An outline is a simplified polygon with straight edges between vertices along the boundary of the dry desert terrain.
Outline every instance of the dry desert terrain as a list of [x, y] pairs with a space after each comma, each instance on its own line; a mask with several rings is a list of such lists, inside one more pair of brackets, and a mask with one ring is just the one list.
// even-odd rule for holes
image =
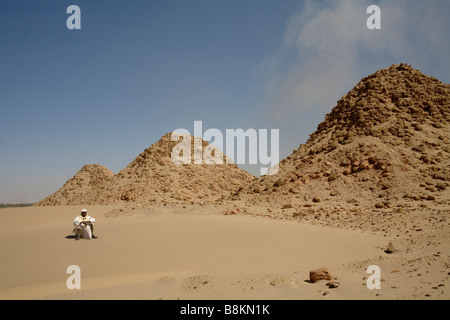
[[[72, 221], [82, 208], [75, 206], [13, 208], [0, 210], [0, 216], [4, 226], [0, 234], [2, 253], [0, 260], [0, 299], [244, 299], [448, 299], [449, 275], [448, 257], [450, 253], [446, 234], [441, 235], [441, 243], [427, 247], [411, 244], [406, 248], [402, 242], [393, 239], [399, 250], [391, 255], [384, 252], [391, 238], [381, 233], [330, 227], [295, 221], [279, 220], [247, 214], [224, 215], [227, 209], [219, 206], [160, 206], [147, 209], [131, 207], [121, 209], [111, 206], [91, 206], [86, 209], [97, 219], [95, 229], [98, 239], [76, 241], [71, 237]], [[338, 288], [328, 289], [326, 280], [309, 284], [309, 270], [326, 266], [332, 273]], [[381, 267], [381, 290], [369, 290], [366, 285], [367, 277], [366, 268], [373, 264]], [[66, 271], [69, 265], [78, 265], [81, 270], [81, 289], [69, 290], [65, 284], [69, 275]]]

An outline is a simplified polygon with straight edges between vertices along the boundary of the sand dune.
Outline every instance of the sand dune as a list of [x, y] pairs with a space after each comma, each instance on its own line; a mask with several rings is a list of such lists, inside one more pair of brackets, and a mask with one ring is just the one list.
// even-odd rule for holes
[[[66, 238], [71, 232], [71, 222], [81, 207], [42, 207], [2, 209], [0, 215], [5, 227], [0, 234], [1, 257], [0, 262], [0, 299], [321, 299], [371, 299], [375, 297], [388, 298], [403, 298], [401, 291], [393, 289], [387, 282], [393, 276], [402, 273], [391, 273], [390, 265], [385, 266], [388, 257], [382, 250], [387, 241], [385, 237], [366, 232], [337, 229], [308, 225], [290, 221], [280, 221], [243, 215], [227, 216], [209, 213], [208, 208], [176, 207], [149, 210], [137, 209], [127, 215], [117, 216], [105, 215], [113, 208], [108, 206], [88, 207], [89, 213], [97, 219], [96, 230], [99, 240], [76, 240]], [[370, 290], [365, 286], [366, 268], [373, 261], [382, 263], [385, 273], [382, 290]], [[325, 281], [312, 284], [307, 282], [309, 269], [328, 266], [340, 284], [339, 288], [327, 289]], [[78, 265], [81, 269], [81, 289], [69, 290], [65, 283], [69, 276], [66, 272], [68, 265]], [[400, 279], [392, 279], [398, 288]], [[436, 298], [449, 298], [446, 293]], [[324, 291], [329, 291], [329, 295], [323, 296]]]

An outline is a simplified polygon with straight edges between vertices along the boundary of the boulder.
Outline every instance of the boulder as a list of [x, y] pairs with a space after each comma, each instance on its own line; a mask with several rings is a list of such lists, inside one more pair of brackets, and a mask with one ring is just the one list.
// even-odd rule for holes
[[321, 280], [326, 280], [331, 281], [333, 278], [331, 273], [329, 269], [327, 268], [317, 268], [319, 269], [314, 269], [309, 272], [309, 279], [311, 283], [314, 283]]

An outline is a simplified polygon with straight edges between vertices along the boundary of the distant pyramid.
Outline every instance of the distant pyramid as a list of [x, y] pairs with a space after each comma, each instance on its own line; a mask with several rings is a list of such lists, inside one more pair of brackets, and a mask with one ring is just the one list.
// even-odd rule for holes
[[450, 176], [450, 86], [432, 77], [427, 76], [405, 64], [399, 64], [379, 71], [363, 79], [348, 93], [343, 97], [319, 125], [317, 131], [312, 134], [307, 142], [280, 163], [278, 174], [271, 176], [264, 176], [254, 181], [236, 196], [247, 197], [249, 204], [266, 203], [301, 203], [308, 201], [332, 203], [338, 201], [388, 207], [398, 200], [402, 199], [439, 201], [450, 205]]
[[78, 171], [75, 176], [67, 181], [62, 188], [50, 196], [37, 203], [38, 206], [45, 205], [81, 205], [96, 204], [101, 193], [108, 181], [110, 181], [115, 175], [107, 168], [97, 164], [88, 164]]
[[156, 143], [142, 153], [124, 169], [116, 175], [110, 187], [112, 192], [106, 195], [115, 199], [148, 203], [155, 203], [169, 201], [189, 202], [194, 201], [212, 201], [229, 194], [253, 180], [253, 176], [241, 169], [236, 164], [225, 164], [225, 158], [223, 154], [224, 164], [193, 164], [194, 154], [200, 152], [194, 148], [194, 139], [198, 140], [203, 152], [210, 144], [198, 137], [191, 137], [191, 164], [173, 164], [171, 156], [172, 149], [180, 142], [171, 140], [171, 133], [164, 136]]
[[[214, 201], [226, 196], [252, 181], [254, 177], [234, 164], [226, 164], [225, 157], [220, 150], [214, 148], [207, 142], [198, 137], [191, 137], [191, 151], [192, 159], [191, 164], [173, 164], [171, 156], [172, 149], [180, 142], [171, 140], [172, 133], [168, 133], [157, 142], [143, 152], [125, 168], [115, 175], [105, 168], [97, 165], [96, 169], [102, 168], [100, 175], [97, 171], [93, 173], [85, 167], [73, 178], [68, 181], [63, 187], [54, 194], [38, 203], [37, 205], [105, 204], [110, 204], [120, 202], [132, 202], [146, 204], [204, 202]], [[205, 151], [208, 147], [224, 159], [224, 164], [193, 164], [194, 154]], [[194, 138], [198, 141], [198, 145], [194, 145]], [[90, 185], [88, 181], [93, 181]]]

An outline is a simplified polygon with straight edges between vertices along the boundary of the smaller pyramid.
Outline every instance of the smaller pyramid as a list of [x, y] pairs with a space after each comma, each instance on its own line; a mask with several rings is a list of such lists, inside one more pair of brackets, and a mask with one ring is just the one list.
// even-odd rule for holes
[[[234, 164], [219, 150], [200, 138], [187, 135], [179, 135], [168, 133], [157, 142], [145, 150], [126, 167], [115, 175], [108, 169], [100, 165], [86, 165], [58, 191], [35, 205], [86, 205], [124, 203], [131, 203], [155, 205], [155, 204], [212, 202], [228, 196], [253, 180], [254, 177]], [[183, 141], [190, 141], [190, 145], [184, 150], [190, 150], [191, 158], [187, 163], [177, 164], [177, 161], [172, 161], [173, 150]], [[223, 159], [218, 164], [202, 161], [200, 165], [194, 163], [195, 157], [203, 156], [210, 155], [216, 159]], [[186, 154], [180, 151], [179, 155], [182, 159]]]
[[74, 176], [66, 182], [62, 188], [50, 196], [42, 200], [34, 205], [41, 206], [74, 205], [89, 205], [96, 204], [99, 195], [105, 186], [114, 176], [113, 172], [101, 165], [97, 164], [86, 164]]

